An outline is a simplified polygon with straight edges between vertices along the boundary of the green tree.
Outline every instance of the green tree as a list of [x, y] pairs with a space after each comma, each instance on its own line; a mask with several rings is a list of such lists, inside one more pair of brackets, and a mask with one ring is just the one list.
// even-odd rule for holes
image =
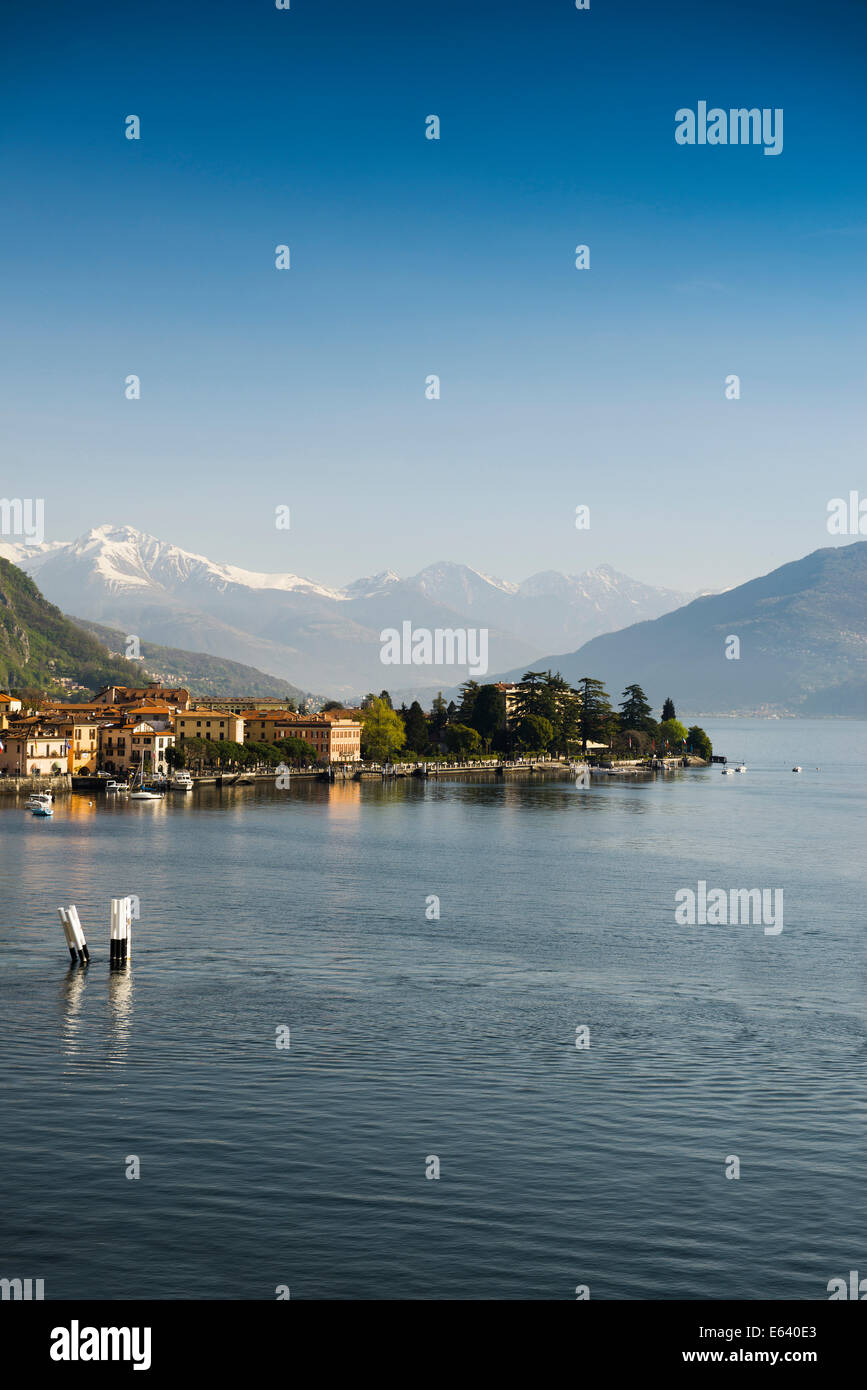
[[623, 698], [620, 707], [621, 728], [626, 731], [641, 731], [650, 732], [655, 726], [651, 707], [642, 688], [636, 684], [631, 684], [622, 692]]
[[687, 732], [687, 746], [689, 751], [696, 755], [709, 761], [712, 756], [712, 743], [706, 732], [700, 726], [691, 726]]
[[662, 722], [659, 726], [658, 735], [661, 741], [671, 749], [681, 751], [688, 734], [686, 727], [674, 717]]
[[580, 688], [581, 708], [579, 723], [582, 745], [585, 750], [588, 742], [608, 742], [610, 737], [613, 712], [611, 708], [609, 697], [602, 682], [594, 678], [584, 677], [578, 683]]
[[280, 753], [283, 760], [299, 764], [306, 765], [316, 761], [317, 755], [315, 747], [308, 741], [302, 738], [292, 736], [279, 741], [276, 746]]
[[361, 748], [363, 758], [383, 762], [393, 758], [405, 745], [405, 729], [399, 715], [379, 698], [374, 698], [371, 703], [363, 710]]
[[475, 679], [468, 679], [461, 687], [461, 702], [458, 712], [458, 718], [463, 724], [473, 725], [473, 716], [475, 705], [481, 686]]
[[551, 721], [540, 715], [529, 714], [522, 717], [517, 726], [516, 734], [519, 747], [527, 751], [532, 750], [545, 751], [550, 745], [554, 737], [554, 730]]
[[405, 735], [405, 743], [407, 748], [418, 753], [424, 752], [428, 745], [429, 737], [428, 722], [418, 701], [413, 701], [404, 717]]
[[487, 684], [479, 687], [473, 704], [473, 708], [469, 723], [480, 735], [486, 747], [490, 746], [491, 741], [495, 735], [505, 725], [505, 697], [495, 684]]
[[676, 713], [674, 703], [670, 697], [666, 697], [662, 709], [661, 719], [664, 722], [676, 719]]
[[448, 721], [447, 705], [440, 691], [432, 703], [430, 722], [430, 728], [433, 739], [438, 742]]
[[449, 724], [444, 731], [444, 740], [449, 751], [457, 755], [463, 756], [480, 752], [482, 747], [482, 742], [479, 734], [474, 728], [460, 724]]

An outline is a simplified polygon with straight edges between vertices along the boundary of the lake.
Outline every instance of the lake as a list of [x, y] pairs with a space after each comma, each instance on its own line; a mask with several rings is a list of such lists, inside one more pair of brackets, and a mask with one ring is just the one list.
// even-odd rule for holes
[[[44, 1278], [46, 1298], [274, 1299], [278, 1285], [308, 1299], [573, 1299], [582, 1284], [594, 1299], [827, 1299], [827, 1281], [867, 1265], [863, 1178], [867, 1041], [863, 843], [867, 795], [867, 723], [706, 719], [716, 751], [748, 763], [746, 775], [721, 777], [718, 766], [646, 780], [598, 779], [586, 790], [565, 779], [403, 781], [205, 789], [155, 805], [79, 795], [57, 801], [54, 821], [40, 821], [0, 798], [0, 1014], [4, 1080], [0, 1276]], [[701, 881], [711, 887], [784, 890], [784, 930], [771, 936], [760, 925], [678, 926], [674, 894]], [[130, 893], [141, 899], [129, 971], [108, 973], [109, 900]], [[88, 969], [71, 968], [56, 907], [76, 902], [93, 958]]]

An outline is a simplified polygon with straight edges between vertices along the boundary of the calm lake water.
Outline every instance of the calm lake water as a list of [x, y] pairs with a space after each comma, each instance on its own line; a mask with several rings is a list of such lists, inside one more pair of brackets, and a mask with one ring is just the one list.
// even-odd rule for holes
[[[827, 1299], [827, 1280], [867, 1266], [867, 1215], [863, 1199], [866, 1046], [864, 829], [867, 806], [867, 724], [849, 722], [706, 720], [717, 751], [750, 764], [745, 776], [721, 777], [717, 767], [632, 783], [610, 779], [583, 790], [567, 780], [316, 784], [199, 792], [158, 805], [59, 800], [54, 821], [39, 821], [0, 797], [0, 1047], [2, 1054], [0, 1276], [45, 1278], [46, 1297], [272, 1299], [282, 1283], [294, 1298], [569, 1299], [586, 1283], [593, 1299]], [[712, 887], [784, 889], [784, 931], [775, 937], [758, 926], [677, 926], [674, 893], [703, 879]], [[108, 976], [109, 899], [129, 892], [141, 898], [129, 973]], [[94, 957], [88, 970], [70, 969], [56, 906], [76, 902]], [[127, 1155], [140, 1157], [140, 1180], [125, 1178]], [[426, 920], [426, 898], [440, 897], [440, 920]], [[576, 1027], [590, 1028], [590, 1049], [575, 1049]], [[729, 1155], [740, 1158], [740, 1179], [724, 1177]], [[431, 1155], [440, 1159], [439, 1180], [424, 1177]], [[290, 1049], [274, 1045], [280, 1026], [290, 1028]]]

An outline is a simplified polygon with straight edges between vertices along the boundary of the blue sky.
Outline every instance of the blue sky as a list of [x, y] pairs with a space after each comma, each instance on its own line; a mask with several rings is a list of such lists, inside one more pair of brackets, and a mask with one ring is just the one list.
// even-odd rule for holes
[[[405, 574], [443, 557], [517, 580], [547, 567], [574, 572], [606, 561], [644, 581], [688, 589], [732, 585], [827, 543], [826, 501], [867, 485], [862, 404], [865, 394], [865, 7], [860, 3], [593, 3], [581, 13], [569, 1], [401, 3], [295, 0], [287, 13], [264, 1], [49, 5], [4, 12], [0, 86], [3, 189], [2, 496], [44, 496], [48, 538], [63, 540], [110, 519], [248, 568], [296, 571], [334, 585], [390, 566]], [[775, 158], [754, 147], [680, 147], [674, 142], [675, 110], [704, 101], [722, 107], [784, 108], [784, 152]], [[575, 244], [591, 245], [591, 270], [574, 270]], [[292, 270], [274, 269], [276, 244], [291, 245]], [[140, 375], [142, 400], [124, 400], [124, 378]], [[575, 505], [591, 506], [591, 530], [575, 531]], [[123, 138], [127, 114], [141, 117], [141, 141]], [[724, 399], [727, 374], [741, 376], [741, 400]], [[274, 528], [278, 504], [291, 506], [292, 530]], [[442, 399], [425, 400], [425, 378], [440, 375]], [[423, 137], [429, 113], [443, 123], [439, 142]]]

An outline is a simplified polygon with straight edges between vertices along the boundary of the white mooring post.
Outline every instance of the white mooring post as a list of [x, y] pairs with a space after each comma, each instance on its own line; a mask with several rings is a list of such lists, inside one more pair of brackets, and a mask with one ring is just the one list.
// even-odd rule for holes
[[132, 908], [131, 897], [111, 899], [110, 940], [110, 967], [118, 968], [126, 965], [130, 955]]
[[59, 914], [70, 953], [72, 963], [87, 964], [90, 958], [87, 945], [75, 905], [71, 905], [67, 908], [58, 908]]

